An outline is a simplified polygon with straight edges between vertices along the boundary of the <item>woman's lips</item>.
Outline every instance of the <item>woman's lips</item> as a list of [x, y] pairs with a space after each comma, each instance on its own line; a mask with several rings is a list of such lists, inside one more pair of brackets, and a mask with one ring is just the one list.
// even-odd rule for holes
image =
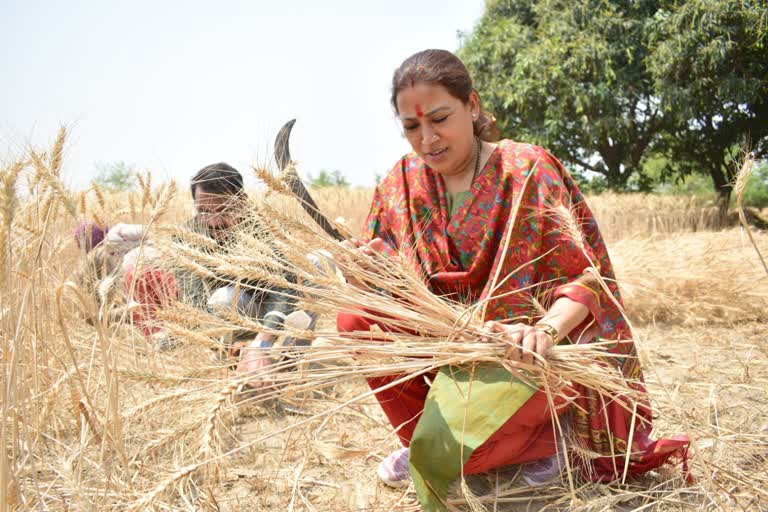
[[444, 160], [446, 156], [447, 152], [447, 148], [443, 148], [424, 153], [428, 160], [433, 163], [438, 163]]

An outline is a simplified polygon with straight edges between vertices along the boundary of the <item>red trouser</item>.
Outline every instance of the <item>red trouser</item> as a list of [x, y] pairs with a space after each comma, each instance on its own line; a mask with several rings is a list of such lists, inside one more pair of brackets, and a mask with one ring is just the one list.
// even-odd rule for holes
[[123, 282], [126, 295], [139, 304], [132, 312], [132, 318], [134, 325], [140, 329], [146, 338], [162, 329], [157, 321], [157, 310], [166, 304], [178, 298], [178, 288], [173, 273], [167, 270], [152, 268], [142, 269], [136, 276], [135, 268], [132, 264], [125, 272]]
[[[540, 390], [535, 394], [496, 432], [472, 453], [464, 468], [464, 474], [482, 473], [501, 466], [522, 463], [554, 455], [557, 451], [554, 425], [545, 393]], [[429, 387], [421, 376], [409, 380], [385, 390], [379, 391], [375, 395], [388, 419], [394, 428], [399, 428], [398, 434], [403, 445], [408, 446], [424, 406]], [[337, 328], [339, 332], [368, 331], [372, 325], [376, 324], [383, 330], [387, 330], [386, 326], [358, 315], [349, 313], [340, 313], [337, 318]], [[368, 384], [374, 391], [395, 381], [402, 376], [387, 376], [367, 379]], [[559, 407], [564, 403], [563, 399], [555, 398], [555, 406]], [[558, 413], [564, 412], [567, 408], [561, 407]]]

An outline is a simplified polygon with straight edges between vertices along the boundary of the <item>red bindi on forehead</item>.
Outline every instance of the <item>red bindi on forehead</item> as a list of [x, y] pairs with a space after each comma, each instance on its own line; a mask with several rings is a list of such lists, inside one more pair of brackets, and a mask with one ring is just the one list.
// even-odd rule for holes
[[420, 104], [416, 104], [415, 107], [417, 117], [421, 118], [424, 114], [422, 107]]

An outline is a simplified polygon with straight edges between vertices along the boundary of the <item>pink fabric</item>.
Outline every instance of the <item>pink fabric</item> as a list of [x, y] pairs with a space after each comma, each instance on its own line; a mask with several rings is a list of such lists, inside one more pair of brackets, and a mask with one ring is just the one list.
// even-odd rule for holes
[[140, 305], [132, 311], [132, 319], [135, 326], [141, 330], [144, 336], [148, 337], [161, 330], [157, 320], [157, 311], [165, 305], [178, 298], [178, 287], [173, 273], [167, 270], [155, 268], [142, 268], [137, 275], [135, 266], [129, 265], [124, 274], [124, 287], [126, 294], [133, 301]]

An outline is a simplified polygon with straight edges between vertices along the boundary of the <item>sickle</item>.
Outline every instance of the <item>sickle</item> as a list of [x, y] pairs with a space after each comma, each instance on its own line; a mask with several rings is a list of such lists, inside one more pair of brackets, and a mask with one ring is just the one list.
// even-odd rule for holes
[[316, 203], [309, 193], [294, 167], [290, 165], [291, 161], [289, 146], [289, 140], [291, 132], [296, 120], [292, 119], [281, 128], [276, 137], [274, 145], [275, 157], [276, 162], [280, 171], [280, 177], [288, 186], [293, 195], [298, 199], [302, 207], [310, 216], [325, 232], [338, 241], [342, 241], [346, 239], [333, 225], [326, 216], [321, 213]]

